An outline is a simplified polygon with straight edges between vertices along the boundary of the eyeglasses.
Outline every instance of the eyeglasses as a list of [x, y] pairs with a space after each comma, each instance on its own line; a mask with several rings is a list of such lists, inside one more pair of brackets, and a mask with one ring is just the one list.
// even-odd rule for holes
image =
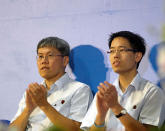
[[119, 52], [121, 54], [128, 52], [137, 52], [137, 50], [135, 49], [123, 48], [119, 48], [121, 49], [109, 49], [111, 50], [106, 52], [109, 54], [113, 54], [117, 52]]
[[36, 56], [37, 61], [41, 61], [45, 59], [50, 60], [56, 59], [54, 58], [58, 56], [64, 57], [63, 56], [65, 55], [58, 54], [54, 55], [56, 54], [50, 54], [43, 56], [45, 55], [39, 54]]

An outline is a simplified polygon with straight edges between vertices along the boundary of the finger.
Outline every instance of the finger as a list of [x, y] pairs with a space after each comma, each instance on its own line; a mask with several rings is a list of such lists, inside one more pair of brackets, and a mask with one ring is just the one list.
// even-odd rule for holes
[[35, 88], [39, 88], [40, 90], [41, 85], [35, 82], [34, 85], [37, 87]]
[[106, 91], [106, 87], [104, 83], [100, 83], [99, 86], [102, 87], [103, 90]]
[[35, 94], [30, 88], [26, 91], [28, 92], [28, 97], [29, 95], [32, 99], [33, 98], [38, 94]]
[[40, 94], [38, 93], [40, 92], [38, 88], [39, 88], [37, 84], [35, 83], [31, 83], [29, 86], [29, 90], [32, 94], [33, 92], [33, 96], [34, 95]]
[[30, 96], [29, 94], [29, 90], [27, 88], [26, 93], [26, 101], [32, 98]]
[[117, 90], [116, 89], [115, 86], [111, 84], [106, 81], [103, 82], [107, 85], [108, 88], [107, 89], [108, 92], [112, 92]]
[[111, 91], [109, 89], [108, 85], [104, 84], [106, 83], [100, 83], [100, 87], [99, 85], [98, 88], [102, 97], [105, 98], [106, 98], [111, 94], [109, 94]]
[[103, 97], [104, 99], [104, 94], [103, 96], [100, 92], [96, 92], [98, 93], [96, 94], [98, 98], [102, 99]]
[[100, 83], [100, 85], [104, 91], [105, 92], [106, 92], [108, 88], [106, 84], [104, 83]]
[[98, 88], [98, 92], [102, 95], [104, 95], [105, 92], [103, 88], [99, 86], [96, 88]]
[[42, 90], [41, 86], [37, 83], [32, 84], [34, 85], [37, 92], [41, 92]]
[[32, 92], [28, 89], [26, 91], [26, 95], [28, 100], [31, 99], [33, 99], [34, 96]]
[[28, 89], [33, 92], [37, 91], [36, 90], [35, 85], [34, 87], [34, 83], [30, 83], [32, 84], [29, 84]]
[[47, 92], [47, 90], [44, 85], [40, 84], [41, 89], [43, 92]]
[[47, 94], [47, 90], [44, 85], [40, 84], [40, 86], [37, 82], [36, 85], [38, 89], [39, 93]]
[[30, 99], [30, 102], [33, 102], [30, 104], [34, 104], [36, 107], [35, 97], [32, 92], [28, 89], [27, 92], [27, 97], [28, 95], [27, 99], [28, 103]]
[[103, 82], [107, 85], [107, 87], [111, 88], [115, 88], [115, 86], [106, 81]]

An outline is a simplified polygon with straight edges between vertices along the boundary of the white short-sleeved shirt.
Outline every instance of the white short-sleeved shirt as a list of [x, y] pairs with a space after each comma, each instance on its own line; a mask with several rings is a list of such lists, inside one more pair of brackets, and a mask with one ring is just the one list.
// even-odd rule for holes
[[[68, 118], [72, 119], [76, 121], [81, 122], [87, 111], [90, 104], [91, 104], [93, 97], [90, 88], [85, 84], [74, 80], [69, 77], [67, 73], [66, 72], [63, 76], [52, 85], [50, 90], [48, 91], [48, 95], [47, 99], [50, 104], [60, 113], [64, 116]], [[47, 128], [53, 124], [51, 122], [40, 108], [37, 107], [31, 114], [29, 118], [28, 124], [26, 130], [31, 131], [41, 131], [46, 128]], [[25, 93], [19, 104], [19, 107], [17, 112], [15, 116], [12, 121], [16, 119], [22, 112], [24, 109], [26, 105], [25, 102], [26, 95]]]
[[[130, 115], [135, 119], [139, 121], [144, 124], [147, 124], [156, 126], [160, 126], [163, 122], [165, 118], [164, 99], [164, 97], [161, 89], [156, 86], [150, 82], [144, 79], [138, 74], [137, 74], [125, 92], [123, 93], [120, 88], [118, 79], [112, 84], [115, 85], [115, 86], [118, 93], [118, 100], [122, 107], [126, 109], [129, 114]], [[109, 109], [106, 115], [105, 122], [106, 130], [109, 131], [123, 131], [125, 130], [119, 119], [118, 120], [110, 109]], [[81, 127], [81, 129], [86, 130], [88, 130], [93, 124], [96, 118], [97, 111], [96, 104], [96, 95], [85, 117], [82, 122]]]

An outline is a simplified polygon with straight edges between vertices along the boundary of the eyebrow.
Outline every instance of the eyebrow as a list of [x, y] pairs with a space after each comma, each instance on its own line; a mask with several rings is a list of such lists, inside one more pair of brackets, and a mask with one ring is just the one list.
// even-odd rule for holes
[[[128, 48], [130, 47], [123, 46], [119, 46], [116, 48]], [[110, 49], [113, 49], [117, 47], [115, 47], [110, 47]]]
[[52, 54], [54, 53], [50, 51], [45, 53], [39, 52], [37, 53], [39, 54], [48, 54], [52, 53]]

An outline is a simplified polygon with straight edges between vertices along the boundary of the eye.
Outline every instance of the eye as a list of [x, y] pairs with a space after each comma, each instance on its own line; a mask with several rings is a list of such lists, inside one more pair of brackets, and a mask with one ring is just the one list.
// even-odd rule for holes
[[48, 57], [54, 57], [54, 54], [49, 54]]
[[111, 53], [115, 53], [115, 50], [112, 49], [108, 52]]
[[37, 55], [36, 58], [38, 60], [42, 60], [44, 56], [42, 55]]
[[44, 57], [41, 55], [39, 55], [38, 58], [41, 59]]
[[124, 49], [119, 49], [119, 52], [124, 52], [126, 50]]

